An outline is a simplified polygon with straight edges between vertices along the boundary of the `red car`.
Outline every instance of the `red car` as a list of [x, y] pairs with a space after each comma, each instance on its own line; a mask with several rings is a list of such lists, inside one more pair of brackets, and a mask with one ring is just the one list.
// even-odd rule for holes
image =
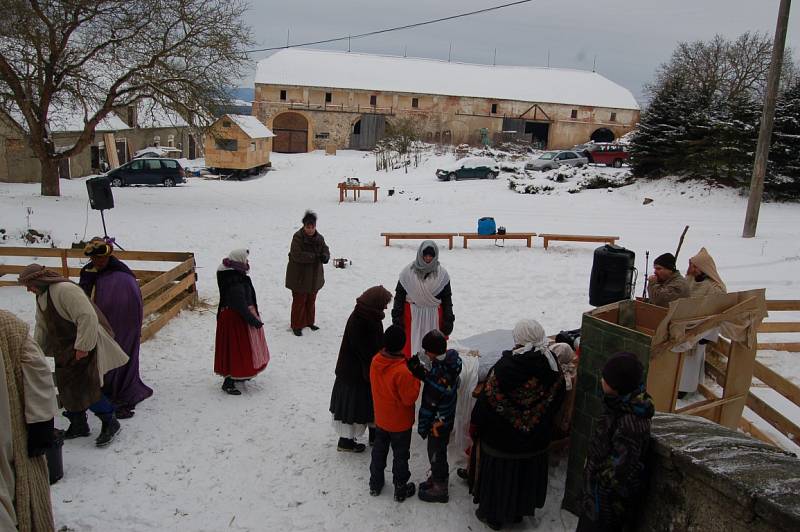
[[612, 166], [619, 169], [625, 161], [626, 162], [630, 155], [627, 146], [619, 144], [596, 144], [587, 148], [586, 152], [590, 162], [596, 164], [604, 164], [607, 166]]

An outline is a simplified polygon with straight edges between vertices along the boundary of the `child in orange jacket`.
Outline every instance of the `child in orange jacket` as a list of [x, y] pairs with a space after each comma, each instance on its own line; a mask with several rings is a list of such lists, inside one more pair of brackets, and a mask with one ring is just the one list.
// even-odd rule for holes
[[370, 378], [374, 408], [376, 431], [370, 466], [370, 495], [375, 496], [380, 494], [385, 481], [384, 472], [390, 446], [393, 453], [393, 479], [395, 500], [401, 502], [414, 495], [416, 488], [414, 484], [409, 482], [410, 474], [409, 466], [411, 434], [415, 418], [415, 403], [419, 394], [420, 382], [409, 371], [402, 350], [406, 340], [405, 333], [401, 327], [393, 325], [384, 332], [384, 348], [373, 358], [370, 368]]

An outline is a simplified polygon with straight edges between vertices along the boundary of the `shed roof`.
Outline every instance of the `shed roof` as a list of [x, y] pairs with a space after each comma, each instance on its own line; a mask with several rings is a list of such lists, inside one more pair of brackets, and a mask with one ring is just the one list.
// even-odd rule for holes
[[282, 85], [315, 86], [329, 88], [371, 90], [486, 98], [544, 103], [552, 103], [638, 110], [639, 106], [630, 90], [595, 72], [569, 69], [515, 66], [496, 66], [449, 62], [440, 60], [304, 49], [285, 49], [259, 61], [254, 83]]
[[262, 123], [257, 117], [250, 115], [227, 114], [223, 116], [229, 118], [241, 128], [243, 132], [251, 138], [267, 138], [276, 136], [273, 132]]

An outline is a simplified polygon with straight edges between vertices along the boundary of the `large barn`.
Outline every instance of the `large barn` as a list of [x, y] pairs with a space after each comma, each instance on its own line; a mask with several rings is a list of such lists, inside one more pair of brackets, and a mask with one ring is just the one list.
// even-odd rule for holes
[[337, 148], [369, 149], [384, 135], [387, 124], [397, 117], [415, 117], [427, 141], [445, 143], [479, 143], [482, 131], [495, 141], [510, 140], [529, 142], [537, 147], [553, 149], [566, 148], [591, 140], [611, 141], [633, 129], [639, 118], [639, 106], [630, 91], [595, 72], [568, 69], [477, 65], [437, 60], [288, 48], [258, 62], [253, 113], [277, 135], [273, 142], [273, 152], [304, 152], [332, 145]]

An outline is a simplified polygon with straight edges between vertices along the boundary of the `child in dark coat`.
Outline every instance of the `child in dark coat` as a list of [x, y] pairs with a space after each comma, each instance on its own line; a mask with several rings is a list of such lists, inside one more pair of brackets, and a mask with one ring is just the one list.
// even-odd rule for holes
[[651, 419], [654, 413], [654, 405], [643, 384], [643, 367], [634, 354], [622, 352], [615, 355], [608, 360], [602, 371], [602, 384], [604, 395], [604, 411], [597, 423], [590, 447], [584, 472], [584, 489], [583, 512], [577, 527], [578, 532], [625, 530], [630, 523], [632, 511], [636, 504], [636, 498], [643, 486], [646, 453], [650, 436]]
[[423, 351], [408, 359], [408, 368], [412, 374], [424, 383], [418, 422], [418, 432], [422, 438], [428, 440], [427, 450], [431, 466], [431, 475], [427, 480], [419, 485], [418, 497], [425, 502], [448, 502], [449, 498], [448, 490], [449, 468], [447, 457], [447, 448], [452, 428], [453, 430], [462, 362], [456, 350], [447, 350], [447, 341], [442, 331], [434, 330], [426, 334], [422, 340]]
[[372, 360], [370, 368], [370, 379], [374, 408], [376, 431], [370, 466], [370, 495], [379, 496], [384, 485], [384, 472], [390, 446], [393, 453], [393, 464], [392, 468], [395, 500], [400, 503], [415, 493], [415, 485], [409, 482], [410, 476], [409, 466], [411, 434], [415, 415], [415, 403], [419, 394], [420, 382], [412, 376], [407, 367], [405, 356], [402, 351], [406, 338], [403, 328], [392, 324], [385, 332], [383, 338], [384, 347]]

